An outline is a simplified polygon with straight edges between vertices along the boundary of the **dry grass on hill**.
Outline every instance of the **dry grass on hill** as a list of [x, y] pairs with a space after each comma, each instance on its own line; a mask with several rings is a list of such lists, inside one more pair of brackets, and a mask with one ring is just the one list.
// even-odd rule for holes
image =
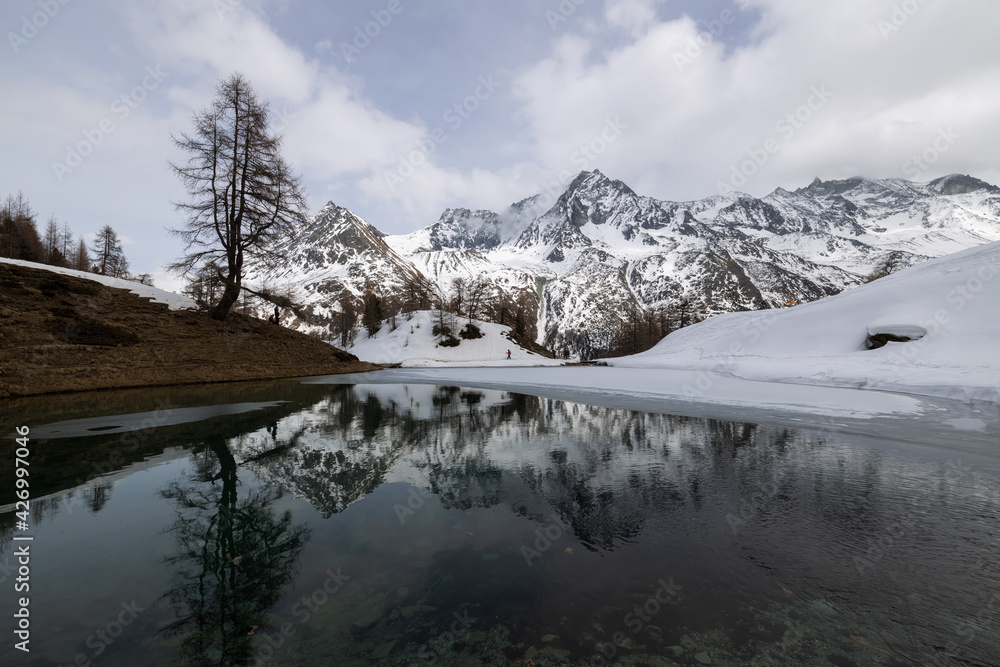
[[169, 311], [166, 305], [153, 303], [126, 290], [107, 287], [97, 282], [9, 264], [0, 264], [0, 397], [102, 389], [255, 380], [368, 371], [378, 368], [327, 344], [297, 332], [253, 318], [232, 314], [224, 323], [192, 311]]

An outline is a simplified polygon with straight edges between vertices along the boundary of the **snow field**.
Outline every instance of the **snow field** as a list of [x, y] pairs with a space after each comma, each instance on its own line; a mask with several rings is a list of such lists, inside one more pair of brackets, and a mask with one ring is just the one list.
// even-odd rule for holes
[[[346, 349], [363, 360], [378, 364], [401, 364], [406, 367], [459, 366], [560, 366], [562, 361], [546, 358], [520, 347], [503, 335], [510, 327], [477, 320], [472, 320], [483, 334], [483, 338], [464, 340], [458, 335], [469, 319], [456, 317], [452, 334], [462, 342], [456, 347], [443, 347], [437, 345], [439, 337], [432, 333], [437, 315], [436, 311], [416, 311], [408, 321], [405, 315], [397, 317], [398, 328], [394, 331], [390, 331], [387, 321], [374, 337], [369, 338], [364, 330], [357, 334], [354, 344]], [[511, 352], [511, 360], [506, 359], [508, 348]]]
[[[694, 394], [709, 393], [716, 377], [723, 375], [755, 380], [878, 389], [958, 399], [1000, 402], [1000, 243], [992, 243], [928, 261], [873, 282], [815, 302], [780, 310], [734, 313], [718, 316], [674, 333], [645, 353], [607, 361], [614, 366], [625, 368], [670, 368], [702, 371], [701, 382], [686, 390]], [[908, 342], [890, 342], [880, 349], [868, 350], [865, 344], [868, 333], [915, 332], [926, 331], [926, 335]]]

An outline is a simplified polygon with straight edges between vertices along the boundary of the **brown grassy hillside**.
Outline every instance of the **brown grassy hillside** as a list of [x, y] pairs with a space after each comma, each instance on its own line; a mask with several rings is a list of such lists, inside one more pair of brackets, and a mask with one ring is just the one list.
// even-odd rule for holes
[[126, 290], [111, 288], [90, 280], [56, 274], [49, 271], [0, 263], [0, 398], [70, 391], [268, 379], [365, 371], [378, 368], [316, 339], [254, 318], [233, 314], [223, 323], [192, 311], [169, 311], [166, 305], [153, 303]]

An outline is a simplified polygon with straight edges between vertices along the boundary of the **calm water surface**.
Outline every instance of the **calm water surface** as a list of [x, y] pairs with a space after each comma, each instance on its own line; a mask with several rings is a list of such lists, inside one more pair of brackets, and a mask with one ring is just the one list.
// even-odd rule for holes
[[[292, 381], [212, 388], [147, 390], [7, 402], [3, 409], [2, 434], [23, 423], [32, 427], [31, 492], [30, 654], [13, 649], [15, 523], [13, 485], [0, 486], [0, 603], [5, 627], [0, 663], [28, 665], [642, 665], [1000, 665], [1000, 478], [996, 419], [957, 419], [965, 448], [930, 446], [904, 418], [886, 436], [630, 411], [496, 391], [420, 385], [307, 385]], [[4, 472], [12, 480], [13, 443], [3, 440]]]

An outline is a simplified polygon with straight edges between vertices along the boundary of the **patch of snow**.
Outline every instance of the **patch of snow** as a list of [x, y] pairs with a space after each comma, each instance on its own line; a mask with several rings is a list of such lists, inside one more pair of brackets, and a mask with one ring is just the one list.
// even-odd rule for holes
[[[345, 348], [361, 360], [379, 364], [401, 364], [406, 367], [453, 366], [553, 366], [563, 364], [560, 360], [551, 359], [522, 348], [503, 335], [512, 329], [506, 326], [477, 320], [472, 320], [484, 336], [480, 338], [467, 340], [459, 337], [459, 333], [469, 320], [464, 317], [454, 317], [453, 335], [461, 341], [457, 347], [445, 347], [438, 345], [440, 338], [432, 333], [437, 317], [437, 311], [415, 311], [409, 321], [404, 314], [397, 317], [397, 327], [393, 332], [386, 321], [374, 337], [369, 338], [363, 329], [357, 336], [354, 344]], [[511, 360], [507, 359], [507, 350], [511, 351]]]

